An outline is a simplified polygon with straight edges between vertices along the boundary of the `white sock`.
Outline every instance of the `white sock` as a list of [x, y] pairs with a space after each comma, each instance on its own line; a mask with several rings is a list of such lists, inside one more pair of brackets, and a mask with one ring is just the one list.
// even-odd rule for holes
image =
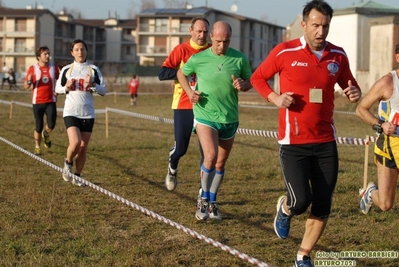
[[287, 212], [285, 208], [284, 204], [283, 202], [282, 209], [283, 214], [288, 215], [286, 216], [291, 216], [289, 212]]
[[303, 257], [304, 255], [297, 254], [297, 261], [302, 261], [303, 259]]

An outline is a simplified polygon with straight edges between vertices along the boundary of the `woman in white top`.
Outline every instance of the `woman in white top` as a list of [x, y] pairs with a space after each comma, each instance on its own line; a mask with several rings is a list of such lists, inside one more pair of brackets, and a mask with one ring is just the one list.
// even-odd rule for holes
[[98, 67], [86, 61], [87, 53], [87, 45], [83, 40], [77, 39], [71, 44], [71, 54], [74, 58], [74, 62], [62, 68], [59, 79], [57, 80], [56, 89], [56, 94], [66, 94], [63, 115], [69, 141], [66, 158], [64, 164], [63, 179], [79, 186], [86, 185], [72, 175], [71, 176], [73, 163], [75, 159], [75, 176], [79, 177], [86, 161], [86, 154], [88, 145], [91, 135], [95, 120], [94, 93], [104, 96], [106, 93], [106, 89], [101, 71]]

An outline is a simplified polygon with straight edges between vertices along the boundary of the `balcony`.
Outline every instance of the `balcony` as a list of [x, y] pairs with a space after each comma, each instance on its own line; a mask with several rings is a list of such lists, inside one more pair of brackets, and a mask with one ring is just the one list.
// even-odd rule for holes
[[28, 47], [25, 45], [16, 45], [12, 48], [1, 49], [0, 53], [1, 55], [10, 56], [34, 56], [35, 54], [35, 50], [33, 46]]
[[139, 34], [144, 35], [187, 35], [189, 34], [189, 30], [190, 24], [182, 24], [181, 23], [179, 27], [177, 27], [157, 26], [148, 24], [140, 24], [139, 29]]
[[138, 55], [147, 56], [167, 56], [168, 54], [166, 50], [166, 46], [165, 45], [161, 46], [162, 45], [156, 46], [145, 45], [141, 45], [139, 46]]
[[2, 25], [0, 28], [0, 35], [12, 38], [19, 37], [34, 37], [36, 33], [35, 30], [36, 29], [32, 26], [30, 27], [22, 26], [15, 25], [13, 26], [3, 27]]
[[134, 35], [128, 34], [123, 34], [122, 39], [122, 41], [126, 42], [130, 42], [135, 43], [136, 41], [136, 39]]

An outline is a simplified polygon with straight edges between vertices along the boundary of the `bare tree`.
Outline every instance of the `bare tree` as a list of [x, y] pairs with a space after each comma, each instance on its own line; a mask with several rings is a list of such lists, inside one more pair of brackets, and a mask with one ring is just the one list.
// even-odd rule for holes
[[141, 0], [141, 10], [149, 9], [153, 9], [156, 8], [155, 0]]
[[187, 1], [180, 0], [182, 1], [176, 0], [163, 0], [165, 8], [185, 8], [187, 4]]
[[81, 11], [76, 8], [70, 9], [64, 6], [62, 9], [63, 13], [68, 15], [72, 15], [74, 19], [84, 19], [84, 17]]
[[260, 21], [269, 22], [269, 18], [268, 15], [264, 14], [260, 16], [259, 19]]
[[135, 1], [131, 0], [129, 6], [128, 10], [127, 11], [127, 17], [128, 19], [132, 19], [136, 18], [137, 12], [137, 6], [138, 6]]

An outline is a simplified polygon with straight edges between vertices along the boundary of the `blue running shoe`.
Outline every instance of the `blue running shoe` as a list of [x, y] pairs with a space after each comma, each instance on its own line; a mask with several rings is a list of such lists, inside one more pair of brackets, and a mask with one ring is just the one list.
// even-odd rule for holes
[[360, 206], [362, 213], [367, 214], [370, 210], [372, 206], [373, 202], [372, 203], [371, 193], [373, 190], [377, 190], [377, 189], [376, 185], [372, 182], [369, 182], [366, 189], [361, 193]]
[[278, 199], [277, 206], [277, 212], [276, 216], [274, 220], [274, 226], [275, 232], [279, 238], [284, 239], [288, 237], [290, 229], [290, 221], [292, 216], [289, 216], [283, 213], [282, 208], [284, 201], [286, 198], [286, 196], [282, 196]]
[[300, 261], [296, 260], [294, 262], [294, 267], [313, 267], [313, 265], [309, 256], [303, 256], [303, 260], [298, 260]]

